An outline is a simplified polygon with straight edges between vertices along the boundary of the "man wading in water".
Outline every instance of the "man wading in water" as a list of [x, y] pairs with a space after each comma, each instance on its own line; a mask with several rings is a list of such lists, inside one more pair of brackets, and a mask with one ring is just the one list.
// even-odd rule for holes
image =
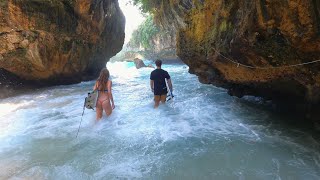
[[172, 83], [170, 77], [170, 76], [166, 70], [161, 69], [162, 61], [160, 60], [156, 60], [155, 63], [157, 67], [155, 70], [151, 72], [150, 79], [150, 85], [151, 89], [154, 94], [154, 99], [155, 103], [154, 108], [156, 108], [159, 106], [160, 102], [165, 103], [166, 101], [167, 93], [168, 93], [166, 84], [165, 79], [167, 79], [168, 85], [172, 93], [173, 89], [172, 88]]

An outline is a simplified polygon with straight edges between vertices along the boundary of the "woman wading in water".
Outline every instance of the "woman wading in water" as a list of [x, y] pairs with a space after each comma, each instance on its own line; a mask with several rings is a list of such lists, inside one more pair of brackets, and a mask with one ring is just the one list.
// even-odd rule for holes
[[[97, 120], [100, 120], [101, 119], [103, 114], [103, 109], [108, 117], [112, 112], [112, 111], [115, 107], [113, 98], [112, 93], [112, 81], [108, 79], [110, 75], [108, 69], [105, 68], [101, 70], [99, 77], [96, 82], [93, 89], [96, 90], [98, 90], [98, 99], [96, 105], [96, 116]], [[111, 104], [110, 102], [111, 100]]]

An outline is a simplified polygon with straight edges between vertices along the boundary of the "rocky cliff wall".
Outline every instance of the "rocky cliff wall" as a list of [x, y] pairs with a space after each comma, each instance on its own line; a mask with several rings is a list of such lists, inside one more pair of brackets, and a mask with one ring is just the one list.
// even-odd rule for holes
[[[101, 68], [105, 67], [106, 62], [114, 55], [121, 50], [124, 40], [125, 19], [119, 7], [117, 0], [2, 0], [0, 3], [0, 69], [6, 72], [3, 76], [10, 76], [10, 74], [26, 82], [46, 84], [64, 84], [80, 82], [82, 80], [91, 79], [95, 77]], [[10, 82], [10, 77], [2, 77], [1, 81], [6, 79]]]
[[315, 3], [315, 1], [267, 1], [261, 0], [259, 1], [222, 1], [206, 2], [190, 12], [186, 18], [186, 27], [180, 31], [179, 40], [179, 55], [191, 67], [190, 71], [197, 74], [202, 82], [206, 83], [210, 83], [227, 88], [230, 94], [241, 97], [244, 95], [251, 95], [260, 96], [273, 99], [283, 99], [316, 103], [320, 102], [319, 90], [320, 84], [319, 67], [319, 63], [304, 66], [286, 67], [287, 66], [308, 62], [320, 59], [320, 45], [319, 24], [318, 20], [319, 14], [317, 14], [320, 4]]
[[129, 43], [125, 45], [121, 52], [119, 53], [110, 60], [115, 61], [128, 61], [126, 60], [132, 61], [136, 58], [141, 59], [147, 59], [154, 60], [158, 59], [169, 60], [174, 60], [178, 59], [178, 57], [176, 53], [176, 33], [172, 31], [173, 32], [162, 31], [164, 32], [160, 32], [152, 37], [150, 37], [149, 44], [150, 44], [150, 48], [144, 48], [141, 44], [137, 45], [133, 45]]
[[149, 15], [143, 23], [134, 31], [130, 40], [126, 45], [123, 50], [126, 57], [131, 57], [132, 59], [136, 58], [155, 59], [177, 59], [176, 50], [176, 28], [163, 28], [156, 24], [155, 20], [153, 15]]
[[149, 58], [154, 59], [176, 59], [178, 58], [176, 54], [176, 35], [175, 31], [172, 31], [160, 30], [160, 32], [154, 36], [151, 40], [150, 44], [152, 44], [153, 49], [151, 49], [151, 53]]
[[197, 1], [185, 0], [181, 1], [169, 0], [158, 7], [162, 11], [156, 11], [156, 18], [165, 25], [178, 25], [177, 50], [178, 55], [190, 68], [190, 72], [198, 75], [201, 82], [223, 87], [229, 90], [229, 94], [241, 97], [245, 95], [260, 96], [269, 99], [299, 103], [320, 104], [320, 63], [309, 64], [302, 66], [290, 66], [297, 64], [306, 63], [320, 59], [320, 1], [316, 0], [256, 0], [252, 1], [242, 0], [232, 0], [228, 1], [220, 0], [207, 0]]

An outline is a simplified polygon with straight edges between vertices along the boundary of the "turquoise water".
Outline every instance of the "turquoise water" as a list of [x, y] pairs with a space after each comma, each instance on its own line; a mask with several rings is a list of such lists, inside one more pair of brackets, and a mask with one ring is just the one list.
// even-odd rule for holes
[[204, 85], [199, 83], [196, 76], [189, 74], [187, 66], [183, 65], [164, 65], [164, 69], [170, 72], [174, 86], [175, 101], [160, 106], [158, 110], [153, 109], [152, 94], [149, 87], [149, 75], [152, 69], [147, 68], [136, 70], [132, 63], [109, 63], [108, 67], [111, 73], [114, 87], [113, 91], [116, 108], [110, 117], [105, 116], [101, 122], [95, 124], [95, 111], [86, 109], [78, 139], [76, 135], [81, 117], [84, 98], [92, 88], [94, 81], [74, 85], [53, 87], [39, 90], [23, 95], [6, 99], [0, 101], [0, 179], [185, 179], [320, 179], [320, 156], [319, 133], [290, 123], [290, 118], [276, 114], [270, 111], [253, 98], [248, 101], [228, 96], [225, 90], [209, 85]]

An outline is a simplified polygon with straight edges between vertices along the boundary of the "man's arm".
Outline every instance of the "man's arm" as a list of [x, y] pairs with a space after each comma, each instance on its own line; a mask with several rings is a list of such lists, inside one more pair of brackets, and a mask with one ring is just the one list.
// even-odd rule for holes
[[169, 79], [167, 79], [168, 85], [171, 91], [172, 92], [173, 92], [173, 88], [171, 78]]
[[153, 93], [154, 91], [154, 81], [152, 80], [150, 80], [150, 87], [152, 91]]

